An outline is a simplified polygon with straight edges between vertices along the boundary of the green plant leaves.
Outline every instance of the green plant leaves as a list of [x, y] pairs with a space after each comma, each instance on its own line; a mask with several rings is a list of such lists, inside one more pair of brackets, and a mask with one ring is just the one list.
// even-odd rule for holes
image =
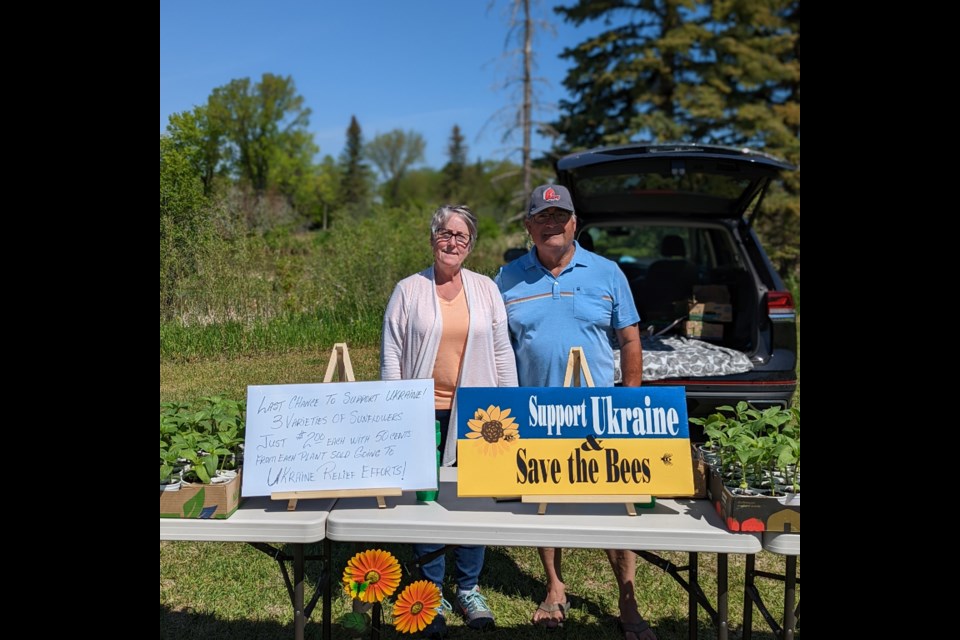
[[[716, 470], [721, 473], [738, 467], [741, 488], [746, 488], [748, 476], [768, 482], [773, 490], [777, 490], [778, 484], [785, 477], [795, 491], [799, 488], [800, 440], [800, 408], [785, 409], [778, 406], [769, 407], [761, 411], [741, 400], [735, 407], [727, 405], [717, 407], [717, 412], [705, 418], [691, 418], [689, 422], [702, 426], [710, 444], [717, 447], [720, 460]], [[779, 481], [774, 477], [778, 471], [781, 477]]]
[[244, 403], [217, 396], [207, 396], [194, 403], [182, 403], [168, 402], [160, 404], [160, 451], [161, 481], [172, 472], [166, 468], [176, 466], [179, 458], [190, 462], [190, 467], [186, 473], [203, 483], [209, 483], [219, 468], [229, 460], [233, 465], [238, 458], [244, 439], [245, 420], [244, 415]]
[[366, 614], [355, 612], [347, 613], [338, 619], [338, 623], [346, 630], [358, 633], [365, 633], [367, 630], [370, 623]]

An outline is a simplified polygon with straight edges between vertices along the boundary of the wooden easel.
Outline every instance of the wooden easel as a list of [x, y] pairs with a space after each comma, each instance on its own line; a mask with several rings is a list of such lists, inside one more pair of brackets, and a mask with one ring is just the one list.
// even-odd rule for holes
[[346, 343], [336, 343], [332, 349], [329, 362], [322, 382], [327, 383], [332, 382], [334, 373], [336, 371], [340, 382], [355, 382], [354, 372]]
[[[277, 492], [271, 494], [271, 500], [288, 500], [287, 511], [295, 510], [299, 499], [353, 497], [375, 497], [379, 508], [386, 508], [385, 496], [402, 496], [402, 490], [397, 486], [387, 488], [378, 488], [342, 490], [299, 491]], [[335, 371], [340, 382], [355, 382], [355, 377], [346, 343], [336, 343], [332, 349], [329, 362], [322, 383], [332, 383]]]
[[[523, 495], [521, 499], [524, 503], [539, 503], [538, 514], [545, 515], [547, 503], [624, 503], [628, 515], [636, 516], [635, 503], [645, 504], [652, 502], [652, 496], [643, 494], [637, 495]], [[595, 387], [582, 347], [572, 347], [569, 352], [563, 387], [581, 387], [581, 372], [588, 387]]]

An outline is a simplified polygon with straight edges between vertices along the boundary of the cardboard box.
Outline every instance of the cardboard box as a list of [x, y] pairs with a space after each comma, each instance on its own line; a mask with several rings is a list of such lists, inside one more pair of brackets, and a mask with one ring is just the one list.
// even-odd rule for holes
[[693, 497], [699, 499], [707, 498], [707, 488], [710, 469], [709, 465], [704, 462], [705, 461], [694, 456], [693, 460], [694, 480], [695, 493]]
[[730, 531], [753, 532], [800, 532], [800, 514], [799, 495], [794, 499], [789, 499], [785, 496], [774, 497], [766, 496], [747, 496], [735, 495], [723, 484], [720, 476], [713, 470], [710, 475], [708, 497]]
[[688, 311], [688, 319], [692, 321], [721, 322], [732, 322], [732, 304], [705, 302], [697, 302], [690, 305]]
[[683, 332], [685, 336], [693, 338], [706, 339], [721, 339], [723, 336], [723, 325], [699, 321], [685, 321]]
[[160, 491], [160, 518], [204, 518], [225, 519], [234, 513], [240, 504], [241, 471], [230, 482], [219, 484], [182, 484], [179, 491]]
[[692, 291], [695, 302], [711, 302], [723, 304], [728, 304], [731, 302], [729, 288], [725, 285], [694, 285]]

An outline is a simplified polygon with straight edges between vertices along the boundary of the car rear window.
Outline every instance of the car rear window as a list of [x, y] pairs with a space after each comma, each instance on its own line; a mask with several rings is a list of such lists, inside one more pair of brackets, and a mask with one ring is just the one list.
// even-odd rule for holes
[[595, 252], [618, 263], [635, 277], [642, 276], [651, 263], [665, 259], [679, 259], [689, 261], [705, 272], [716, 269], [742, 268], [741, 261], [727, 229], [721, 225], [689, 226], [632, 223], [628, 224], [588, 226], [581, 233], [589, 234]]

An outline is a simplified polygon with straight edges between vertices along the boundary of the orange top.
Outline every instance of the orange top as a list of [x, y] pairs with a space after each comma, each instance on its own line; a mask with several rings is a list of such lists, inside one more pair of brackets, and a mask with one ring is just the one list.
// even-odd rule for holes
[[460, 373], [469, 327], [469, 313], [463, 289], [451, 302], [439, 297], [443, 330], [433, 370], [433, 376], [435, 383], [435, 410], [450, 410]]

